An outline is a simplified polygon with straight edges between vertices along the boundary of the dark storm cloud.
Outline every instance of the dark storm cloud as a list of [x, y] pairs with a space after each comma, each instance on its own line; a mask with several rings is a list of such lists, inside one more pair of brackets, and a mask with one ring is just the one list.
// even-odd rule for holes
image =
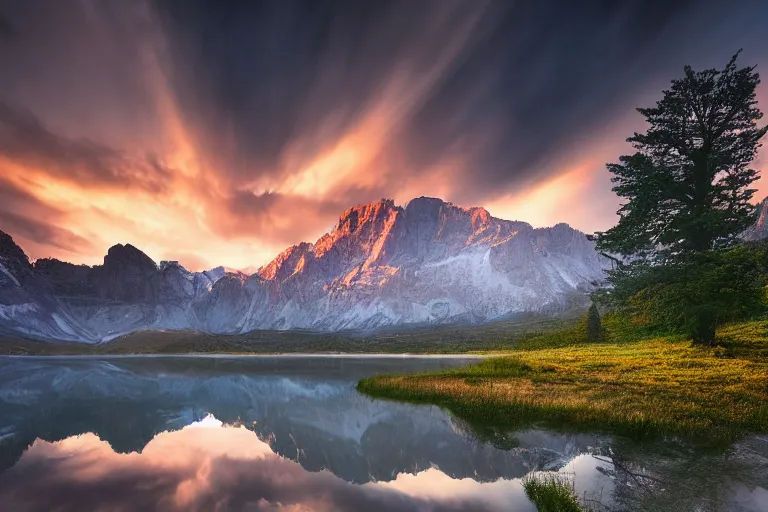
[[[626, 137], [643, 124], [634, 107], [650, 105], [686, 63], [701, 68], [722, 66], [737, 49], [744, 46], [741, 64], [768, 65], [768, 3], [760, 0], [509, 1], [505, 0], [273, 0], [238, 2], [171, 0], [123, 2], [32, 0], [0, 0], [0, 161], [15, 164], [13, 183], [63, 210], [109, 214], [138, 245], [161, 244], [153, 256], [204, 251], [209, 265], [260, 265], [287, 245], [317, 238], [349, 206], [391, 196], [400, 204], [418, 195], [438, 196], [465, 206], [486, 205], [498, 216], [517, 215], [538, 225], [567, 221], [584, 230], [604, 229], [610, 223], [617, 204], [602, 164], [621, 155]], [[600, 173], [601, 184], [572, 192], [567, 182], [544, 188], [558, 176], [588, 183]], [[60, 226], [84, 236], [85, 213]], [[523, 205], [528, 197], [557, 203], [537, 218], [538, 204]], [[57, 186], [43, 193], [49, 177]], [[576, 212], [586, 201], [594, 207]], [[0, 211], [18, 214], [0, 203]]]
[[16, 34], [16, 30], [14, 26], [8, 18], [4, 16], [0, 12], [0, 39], [9, 39], [13, 38]]
[[0, 0], [0, 16], [11, 29], [12, 37], [0, 38], [0, 101], [17, 109], [26, 109], [38, 115], [46, 126], [55, 126], [54, 132], [60, 133], [60, 128], [65, 127], [69, 137], [86, 137], [103, 142], [108, 139], [121, 149], [134, 138], [143, 139], [142, 134], [157, 136], [152, 121], [152, 100], [144, 86], [145, 78], [141, 68], [144, 64], [142, 50], [150, 27], [142, 12], [142, 2], [97, 2], [90, 0], [68, 1], [44, 0]]
[[[474, 173], [466, 177], [474, 200], [481, 199], [489, 190], [517, 183], [539, 173], [550, 158], [576, 142], [580, 133], [591, 131], [614, 115], [621, 102], [636, 92], [638, 75], [650, 71], [643, 61], [658, 44], [668, 26], [683, 21], [694, 2], [630, 1], [626, 2], [520, 2], [503, 14], [497, 29], [475, 47], [472, 54], [414, 117], [412, 133], [407, 139], [420, 167], [427, 165], [440, 150], [464, 139], [468, 145], [478, 138], [482, 146], [472, 149]], [[663, 65], [668, 57], [655, 55], [657, 65]]]
[[[464, 200], [482, 200], [488, 193], [521, 184], [543, 173], [546, 162], [584, 142], [582, 134], [593, 132], [618, 113], [633, 110], [628, 103], [652, 83], [663, 86], [690, 61], [720, 66], [744, 41], [766, 45], [766, 37], [757, 36], [760, 15], [768, 16], [768, 5], [757, 2], [646, 1], [634, 0], [621, 2], [495, 2], [485, 6], [479, 2], [249, 2], [224, 6], [203, 2], [161, 2], [165, 33], [173, 34], [171, 50], [187, 69], [175, 77], [174, 86], [201, 126], [231, 126], [236, 150], [228, 161], [238, 180], [276, 171], [283, 150], [298, 138], [323, 129], [331, 139], [344, 133], [392, 75], [406, 68], [413, 81], [470, 14], [480, 14], [471, 36], [443, 74], [395, 128], [397, 132], [386, 151], [405, 150], [403, 166], [416, 175], [450, 152], [469, 154], [472, 167], [455, 178], [465, 182]], [[216, 135], [206, 132], [201, 144], [225, 145]], [[429, 23], [444, 14], [438, 31]]]
[[[408, 2], [306, 1], [260, 2], [220, 5], [207, 2], [161, 2], [159, 12], [174, 60], [180, 64], [171, 81], [185, 111], [196, 126], [204, 127], [197, 142], [212, 154], [231, 144], [234, 149], [226, 161], [234, 179], [251, 179], [260, 174], [279, 173], [286, 151], [294, 150], [299, 159], [311, 156], [352, 128], [376, 102], [386, 83], [400, 74], [415, 89], [430, 89], [420, 82], [440, 79], [432, 76], [448, 72], [476, 31], [482, 31], [492, 21], [484, 18], [488, 2], [440, 1]], [[399, 130], [415, 106], [406, 106], [408, 112], [393, 112], [397, 119], [393, 128]], [[418, 91], [416, 100], [407, 99], [408, 91], [391, 102], [423, 101], [427, 91]], [[396, 111], [399, 105], [386, 105]]]

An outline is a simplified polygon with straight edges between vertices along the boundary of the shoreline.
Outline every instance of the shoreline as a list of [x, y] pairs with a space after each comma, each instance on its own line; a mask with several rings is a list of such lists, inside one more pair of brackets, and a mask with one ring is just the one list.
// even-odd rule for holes
[[94, 359], [162, 358], [217, 358], [221, 359], [228, 358], [328, 358], [387, 359], [473, 359], [482, 360], [497, 354], [465, 354], [447, 353], [443, 354], [437, 353], [423, 354], [413, 353], [308, 353], [192, 353], [164, 354], [141, 353], [137, 354], [53, 354], [49, 355], [43, 354], [0, 354], [0, 359]]
[[765, 435], [768, 428], [768, 319], [732, 323], [718, 329], [718, 345], [714, 347], [695, 346], [681, 336], [644, 333], [640, 330], [622, 331], [623, 327], [612, 319], [606, 322], [605, 340], [592, 343], [582, 339], [578, 329], [550, 334], [523, 342], [519, 350], [482, 360], [464, 368], [399, 375], [380, 375], [362, 379], [356, 389], [369, 397], [418, 404], [439, 405], [473, 426], [478, 432], [521, 429], [532, 426], [579, 431], [604, 432], [638, 440], [668, 436], [680, 436], [712, 444], [732, 441], [746, 435]]

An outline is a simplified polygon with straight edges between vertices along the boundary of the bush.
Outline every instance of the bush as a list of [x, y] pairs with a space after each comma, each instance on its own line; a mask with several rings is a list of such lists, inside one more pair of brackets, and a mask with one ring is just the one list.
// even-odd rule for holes
[[539, 512], [586, 512], [579, 503], [572, 483], [561, 475], [555, 474], [530, 474], [523, 479], [523, 487], [527, 497], [535, 504]]
[[765, 243], [755, 244], [744, 244], [727, 251], [709, 251], [698, 254], [679, 264], [653, 267], [647, 264], [633, 265], [613, 272], [614, 288], [603, 295], [623, 312], [657, 326], [686, 335], [696, 343], [714, 344], [716, 327], [725, 323], [754, 317], [765, 311], [765, 290], [768, 265], [768, 247]]

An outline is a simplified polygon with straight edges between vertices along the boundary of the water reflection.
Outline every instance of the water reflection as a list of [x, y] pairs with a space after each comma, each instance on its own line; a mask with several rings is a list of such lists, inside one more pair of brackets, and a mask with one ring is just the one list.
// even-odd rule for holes
[[86, 434], [51, 443], [38, 440], [24, 454], [16, 465], [2, 476], [0, 487], [0, 502], [13, 509], [51, 510], [58, 507], [68, 510], [96, 509], [171, 510], [211, 510], [248, 509], [257, 510], [378, 511], [425, 511], [474, 510], [481, 511], [536, 510], [524, 496], [519, 480], [498, 480], [492, 483], [481, 483], [471, 479], [454, 479], [435, 468], [412, 474], [399, 474], [389, 482], [357, 484], [347, 482], [328, 471], [310, 472], [298, 463], [278, 455], [253, 432], [242, 426], [225, 427], [212, 416], [178, 431], [158, 433], [139, 453], [119, 454], [94, 434]]
[[676, 440], [648, 444], [602, 436], [531, 430], [512, 433], [512, 439], [497, 446], [477, 440], [465, 425], [437, 408], [371, 400], [354, 391], [357, 379], [377, 373], [419, 371], [465, 364], [459, 359], [207, 358], [64, 359], [0, 358], [0, 508], [4, 510], [47, 510], [55, 504], [75, 510], [197, 510], [534, 510], [521, 491], [520, 479], [532, 471], [557, 471], [571, 478], [580, 497], [596, 510], [674, 510], [768, 512], [768, 438], [754, 437], [725, 450], [704, 453]]
[[455, 478], [469, 477], [484, 481], [523, 476], [534, 467], [559, 467], [572, 457], [604, 443], [606, 439], [580, 435], [552, 435], [541, 431], [518, 434], [513, 452], [476, 441], [464, 428], [437, 407], [419, 407], [370, 399], [355, 392], [354, 385], [360, 377], [386, 371], [422, 371], [467, 363], [456, 359], [361, 359], [357, 360], [249, 358], [241, 359], [164, 359], [78, 360], [0, 359], [0, 429], [13, 434], [0, 449], [8, 468], [35, 439], [58, 440], [90, 431], [109, 443], [116, 452], [141, 451], [157, 432], [178, 429], [209, 414], [229, 424], [242, 423], [266, 440], [276, 452], [299, 463], [311, 472], [326, 469], [353, 483], [393, 479], [398, 473], [422, 471], [435, 466]]

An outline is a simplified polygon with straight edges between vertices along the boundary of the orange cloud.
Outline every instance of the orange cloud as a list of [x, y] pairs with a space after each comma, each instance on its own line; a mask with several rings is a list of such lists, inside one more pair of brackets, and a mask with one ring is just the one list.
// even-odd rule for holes
[[[240, 135], [226, 117], [208, 125], [187, 96], [209, 101], [206, 77], [185, 72], [187, 63], [174, 52], [173, 39], [149, 2], [130, 3], [116, 28], [124, 40], [107, 36], [105, 16], [96, 8], [84, 10], [88, 24], [77, 27], [88, 34], [76, 49], [104, 68], [127, 54], [131, 69], [117, 69], [141, 85], [137, 101], [105, 101], [110, 108], [87, 108], [97, 128], [89, 132], [96, 140], [81, 138], [79, 120], [50, 126], [27, 111], [0, 104], [0, 167], [3, 183], [31, 200], [5, 210], [0, 228], [17, 237], [32, 257], [57, 257], [78, 263], [99, 264], [109, 245], [130, 242], [155, 259], [179, 259], [194, 271], [221, 265], [233, 268], [259, 268], [290, 244], [315, 240], [332, 226], [340, 212], [352, 205], [388, 197], [402, 204], [420, 195], [437, 196], [463, 206], [482, 205], [498, 217], [522, 220], [541, 226], [564, 222], [588, 232], [611, 227], [619, 204], [603, 164], [628, 151], [623, 138], [642, 127], [642, 118], [631, 109], [605, 126], [591, 124], [540, 146], [525, 126], [510, 131], [508, 127], [524, 121], [486, 97], [498, 77], [489, 72], [472, 78], [472, 85], [452, 84], [460, 90], [456, 104], [441, 103], [427, 122], [411, 124], [428, 109], [436, 91], [443, 89], [464, 62], [465, 53], [485, 37], [494, 13], [484, 2], [456, 2], [426, 15], [395, 49], [387, 38], [371, 38], [372, 46], [387, 43], [379, 81], [359, 92], [343, 58], [326, 59], [300, 97], [296, 126], [290, 125], [285, 138], [275, 137], [275, 155], [258, 160], [237, 157], [251, 141], [248, 133]], [[517, 159], [515, 153], [498, 150], [512, 132], [542, 151]], [[428, 140], [446, 144], [424, 150], [420, 136], [446, 129], [444, 134]], [[768, 195], [768, 181], [760, 180], [756, 200]], [[528, 89], [548, 84], [532, 75]], [[768, 104], [764, 85], [759, 92], [760, 105]], [[649, 96], [626, 104], [647, 105]], [[135, 106], [137, 121], [124, 119]], [[539, 125], [543, 141], [552, 134]], [[766, 167], [764, 150], [756, 167]], [[80, 40], [67, 30], [66, 42]], [[55, 119], [43, 106], [40, 113]], [[524, 113], [529, 105], [516, 105]]]

